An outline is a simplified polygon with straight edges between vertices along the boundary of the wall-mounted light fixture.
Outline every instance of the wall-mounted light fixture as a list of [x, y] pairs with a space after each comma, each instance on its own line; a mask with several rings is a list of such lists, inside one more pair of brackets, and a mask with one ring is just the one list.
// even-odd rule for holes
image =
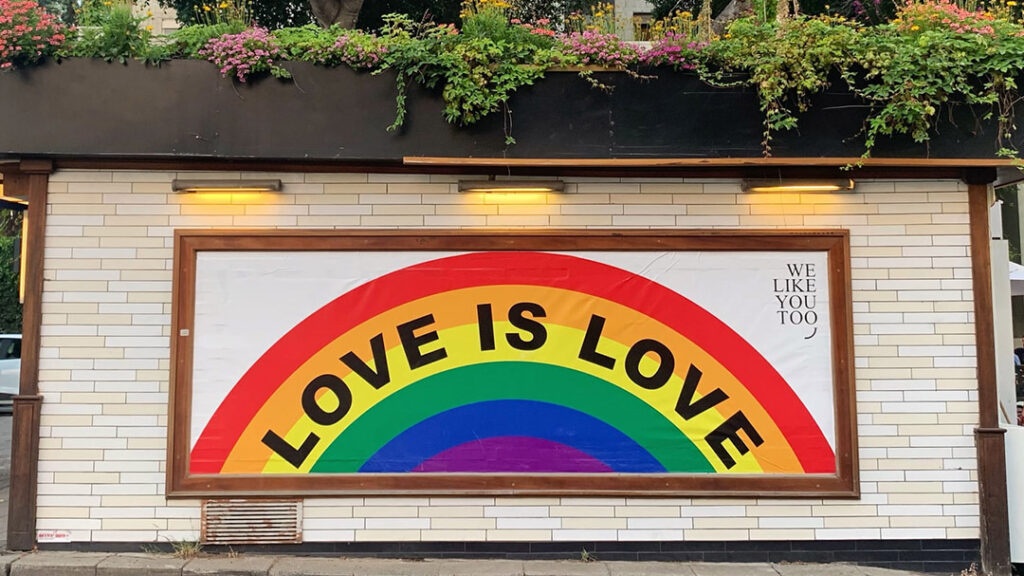
[[171, 184], [172, 190], [176, 192], [189, 193], [206, 191], [223, 192], [263, 192], [280, 191], [283, 183], [278, 179], [241, 179], [235, 180], [201, 179], [194, 180], [184, 179], [174, 179]]
[[854, 190], [855, 182], [851, 179], [801, 179], [780, 178], [776, 179], [744, 179], [741, 185], [743, 192], [760, 193], [805, 193], [828, 192], [846, 192]]
[[459, 193], [560, 193], [564, 191], [565, 183], [559, 180], [505, 180], [501, 181], [493, 180], [478, 180], [474, 181], [459, 181]]

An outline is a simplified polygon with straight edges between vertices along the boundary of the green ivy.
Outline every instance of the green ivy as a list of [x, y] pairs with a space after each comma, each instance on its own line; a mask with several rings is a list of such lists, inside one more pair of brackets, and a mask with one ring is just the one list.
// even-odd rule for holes
[[866, 148], [868, 154], [880, 136], [909, 135], [917, 142], [926, 142], [941, 108], [960, 104], [989, 105], [1000, 121], [999, 140], [1009, 139], [1013, 130], [1012, 107], [1017, 89], [1016, 79], [1024, 70], [1024, 38], [1011, 34], [987, 35], [957, 33], [945, 28], [907, 32], [898, 24], [886, 24], [875, 28], [872, 34], [861, 35], [848, 77], [851, 88], [873, 106], [866, 130]]
[[208, 24], [200, 24], [183, 27], [173, 32], [167, 37], [166, 48], [169, 57], [177, 56], [194, 57], [210, 40], [226, 34], [237, 34], [246, 29], [247, 25], [243, 20]]
[[83, 25], [79, 30], [79, 35], [69, 43], [68, 53], [73, 56], [102, 58], [108, 61], [117, 61], [123, 63], [130, 59], [139, 59], [147, 61], [163, 58], [163, 47], [152, 42], [152, 32], [141, 25], [147, 16], [134, 14], [131, 3], [119, 0], [109, 1], [102, 2], [96, 1], [87, 2], [79, 19]]
[[[775, 133], [796, 128], [801, 114], [811, 106], [814, 98], [836, 82], [845, 84], [869, 111], [862, 132], [865, 158], [882, 138], [905, 136], [926, 144], [942, 116], [961, 104], [982, 110], [982, 119], [996, 119], [999, 129], [995, 137], [1001, 156], [1018, 156], [1009, 144], [1016, 130], [1014, 112], [1020, 101], [1018, 82], [1024, 75], [1024, 29], [1015, 3], [1005, 3], [998, 14], [970, 11], [946, 0], [924, 0], [903, 5], [894, 21], [868, 27], [836, 17], [799, 17], [767, 21], [767, 13], [734, 21], [723, 36], [705, 45], [709, 27], [696, 20], [687, 32], [665, 37], [655, 48], [663, 54], [677, 54], [675, 58], [648, 59], [609, 34], [593, 40], [600, 61], [623, 62], [621, 68], [642, 82], [639, 66], [671, 63], [683, 69], [695, 66], [702, 79], [716, 86], [747, 86], [757, 92], [763, 119], [763, 149], [770, 156]], [[535, 82], [552, 68], [580, 62], [571, 40], [557, 38], [554, 29], [512, 21], [505, 0], [464, 0], [461, 27], [425, 22], [394, 14], [386, 16], [379, 34], [309, 26], [276, 30], [271, 39], [286, 59], [307, 61], [326, 66], [345, 66], [378, 74], [390, 70], [397, 77], [396, 116], [390, 130], [399, 129], [405, 121], [407, 90], [414, 84], [441, 93], [445, 119], [462, 127], [499, 112], [505, 115], [507, 140], [512, 143], [510, 99], [516, 91]], [[131, 57], [154, 62], [174, 56], [197, 57], [215, 38], [244, 31], [243, 21], [191, 26], [156, 40], [123, 0], [85, 0], [79, 37], [68, 41], [61, 54], [123, 61]], [[766, 8], [774, 2], [759, 0]]]
[[[561, 61], [561, 54], [550, 37], [531, 34], [525, 27], [510, 24], [502, 12], [496, 10], [481, 12], [466, 18], [461, 32], [451, 26], [438, 26], [418, 24], [403, 16], [393, 15], [386, 17], [382, 33], [387, 47], [382, 70], [393, 69], [398, 76], [397, 116], [389, 130], [395, 130], [404, 124], [406, 92], [411, 81], [429, 88], [440, 88], [445, 103], [444, 116], [449, 122], [459, 125], [468, 125], [504, 108], [512, 94], [521, 87], [533, 84], [547, 69]], [[507, 129], [506, 136], [511, 144], [512, 139]]]
[[961, 15], [964, 32], [942, 22], [947, 13], [919, 4], [916, 13], [907, 11], [908, 20], [868, 27], [831, 17], [801, 18], [766, 24], [751, 18], [736, 20], [722, 39], [712, 43], [702, 52], [701, 76], [716, 85], [748, 85], [757, 91], [764, 116], [764, 151], [769, 155], [774, 132], [796, 128], [799, 114], [807, 110], [811, 98], [839, 79], [870, 108], [864, 128], [865, 158], [870, 155], [880, 137], [907, 135], [920, 143], [928, 141], [942, 109], [957, 105], [990, 106], [983, 119], [997, 115], [999, 126], [998, 139], [1002, 155], [1016, 156], [1016, 152], [1005, 146], [1015, 131], [1013, 109], [1018, 100], [1017, 80], [1024, 72], [1024, 38], [1020, 25], [998, 20], [977, 20]]
[[[764, 116], [763, 146], [766, 154], [770, 154], [773, 132], [796, 128], [798, 114], [807, 110], [811, 97], [830, 87], [830, 80], [842, 72], [850, 61], [858, 33], [856, 29], [831, 19], [798, 17], [778, 23], [763, 24], [753, 17], [736, 20], [721, 40], [712, 43], [700, 53], [704, 61], [699, 70], [703, 78], [716, 85], [732, 85], [747, 84], [756, 89], [760, 100], [760, 108]], [[741, 80], [733, 79], [738, 74]]]

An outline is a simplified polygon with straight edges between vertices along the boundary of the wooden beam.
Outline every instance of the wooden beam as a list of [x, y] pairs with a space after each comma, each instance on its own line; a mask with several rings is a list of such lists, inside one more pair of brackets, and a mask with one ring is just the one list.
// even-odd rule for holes
[[846, 170], [842, 164], [814, 166], [762, 165], [728, 165], [660, 166], [600, 166], [598, 160], [592, 160], [590, 166], [505, 166], [483, 165], [464, 166], [417, 164], [404, 164], [400, 162], [356, 163], [344, 161], [329, 162], [325, 161], [306, 162], [257, 160], [227, 160], [211, 158], [145, 159], [124, 157], [114, 158], [93, 158], [78, 157], [54, 159], [56, 169], [187, 171], [191, 170], [218, 171], [345, 173], [359, 172], [380, 173], [467, 175], [493, 175], [499, 168], [502, 175], [519, 176], [630, 178], [642, 177], [655, 178], [719, 178], [728, 179], [751, 178], [830, 178], [851, 177], [855, 179], [903, 179], [924, 180], [947, 179], [964, 179], [965, 166], [865, 166]]
[[1012, 166], [1014, 160], [987, 158], [870, 158], [848, 157], [760, 157], [738, 158], [534, 158], [442, 157], [408, 156], [403, 158], [403, 164], [407, 166], [502, 167], [579, 167], [634, 168], [701, 167], [840, 167], [947, 167], [958, 168]]
[[973, 289], [978, 389], [979, 427], [975, 430], [978, 464], [982, 572], [989, 576], [1011, 576], [1005, 453], [1005, 429], [999, 428], [996, 371], [996, 356], [993, 314], [992, 279], [989, 220], [988, 184], [971, 179], [968, 188]]
[[19, 171], [26, 174], [43, 174], [47, 175], [53, 172], [54, 167], [52, 159], [21, 159], [18, 165]]
[[45, 226], [47, 201], [48, 169], [52, 164], [45, 161], [23, 163], [25, 170], [5, 172], [5, 188], [13, 195], [29, 199], [29, 207], [26, 213], [28, 224], [25, 270], [25, 300], [23, 309], [22, 348], [20, 375], [20, 393], [13, 398], [12, 442], [7, 544], [11, 550], [30, 550], [36, 545], [36, 508], [40, 421], [42, 397], [38, 393], [40, 338], [41, 331]]

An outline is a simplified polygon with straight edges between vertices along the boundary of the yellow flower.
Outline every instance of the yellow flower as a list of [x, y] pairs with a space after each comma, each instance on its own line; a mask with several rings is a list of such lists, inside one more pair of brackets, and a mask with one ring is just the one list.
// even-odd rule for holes
[[151, 31], [153, 30], [153, 26], [151, 25], [145, 27], [147, 31]]
[[911, 32], [912, 31], [916, 31], [920, 29], [920, 27], [916, 25], [914, 25], [910, 27]]
[[1013, 0], [1010, 0], [1005, 3], [1009, 6], [1017, 6], [1018, 4], [1019, 3]]
[[147, 11], [146, 17], [152, 17], [153, 15], [154, 14], [150, 11]]
[[204, 4], [203, 6], [203, 10], [208, 12], [209, 11], [211, 10], [210, 6]]

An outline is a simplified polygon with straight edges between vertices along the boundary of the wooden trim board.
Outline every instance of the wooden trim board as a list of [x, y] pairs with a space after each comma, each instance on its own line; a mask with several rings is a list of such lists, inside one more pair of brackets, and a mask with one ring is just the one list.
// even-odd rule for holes
[[405, 166], [504, 167], [601, 167], [634, 168], [701, 167], [880, 167], [898, 168], [921, 167], [944, 167], [965, 168], [1015, 166], [1015, 160], [1002, 158], [928, 158], [840, 157], [750, 157], [710, 158], [515, 158], [406, 156], [402, 160]]
[[29, 206], [25, 214], [28, 219], [27, 255], [25, 265], [25, 298], [23, 310], [22, 347], [19, 394], [14, 396], [12, 414], [11, 477], [8, 510], [7, 547], [13, 550], [30, 550], [36, 545], [37, 484], [41, 411], [42, 398], [39, 394], [38, 385], [42, 315], [43, 278], [48, 179], [53, 165], [47, 161], [23, 161], [18, 166], [10, 168], [4, 167], [4, 185], [6, 194], [28, 199]]
[[992, 276], [989, 222], [988, 184], [970, 183], [968, 187], [968, 204], [970, 223], [970, 249], [975, 322], [979, 423], [975, 436], [978, 458], [979, 493], [982, 569], [985, 574], [995, 576], [1010, 576], [1010, 549], [1005, 452], [1005, 430], [1000, 428], [996, 371], [996, 357], [993, 310]]

